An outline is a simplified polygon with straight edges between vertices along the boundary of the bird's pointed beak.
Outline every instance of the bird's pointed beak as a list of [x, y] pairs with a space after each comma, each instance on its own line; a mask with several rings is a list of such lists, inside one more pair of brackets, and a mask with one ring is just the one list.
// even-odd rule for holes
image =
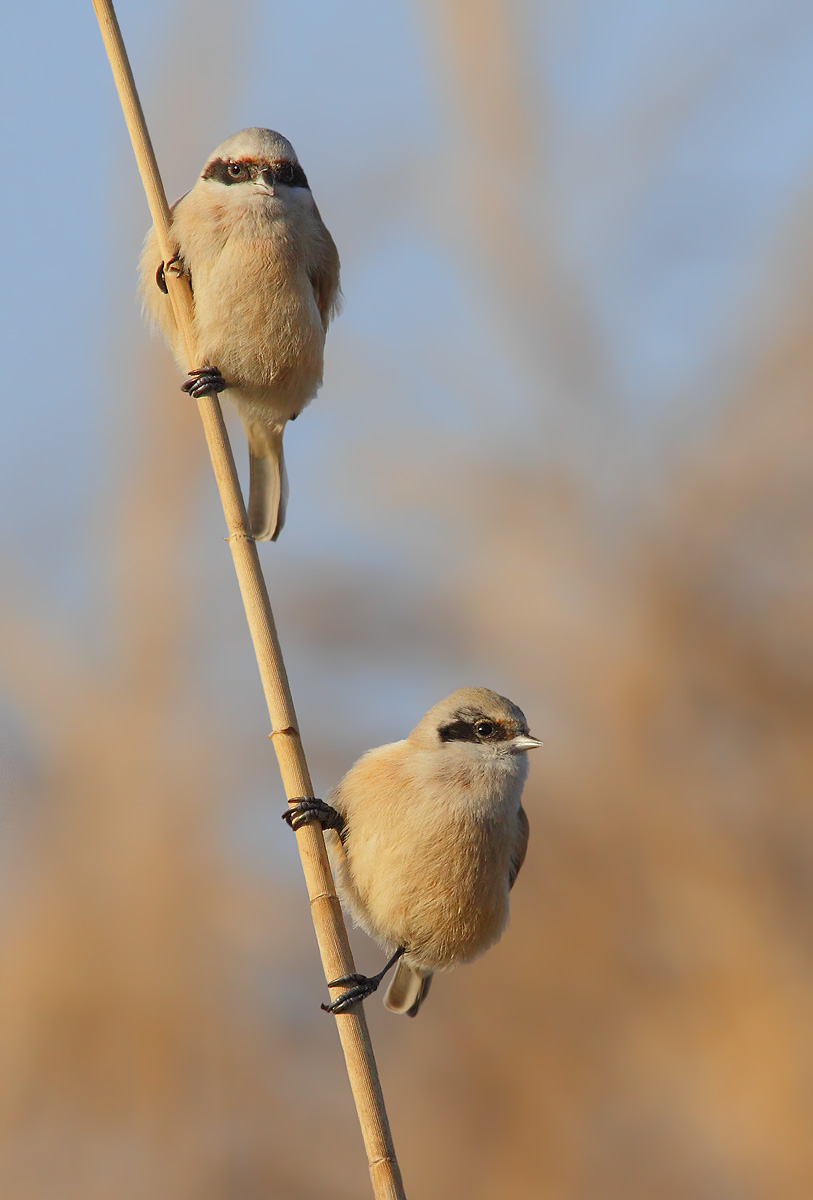
[[272, 171], [264, 171], [256, 177], [255, 184], [257, 190], [266, 194], [273, 196], [275, 195], [275, 187], [274, 189], [275, 180]]
[[512, 747], [515, 751], [526, 751], [543, 745], [542, 741], [530, 735], [518, 734], [513, 738], [511, 743]]

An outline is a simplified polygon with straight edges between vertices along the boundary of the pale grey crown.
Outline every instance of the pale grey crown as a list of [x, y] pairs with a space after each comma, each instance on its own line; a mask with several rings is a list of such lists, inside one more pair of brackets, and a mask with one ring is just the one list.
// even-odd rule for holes
[[476, 743], [497, 748], [503, 743], [508, 750], [508, 744], [520, 735], [529, 736], [528, 725], [522, 710], [507, 698], [486, 688], [469, 687], [459, 689], [439, 702], [424, 716], [410, 736], [420, 741], [433, 743], [462, 742]]
[[255, 182], [261, 179], [267, 184], [309, 190], [308, 181], [290, 142], [276, 131], [259, 128], [249, 128], [236, 133], [224, 141], [212, 152], [201, 173], [201, 180], [216, 185], [229, 186]]

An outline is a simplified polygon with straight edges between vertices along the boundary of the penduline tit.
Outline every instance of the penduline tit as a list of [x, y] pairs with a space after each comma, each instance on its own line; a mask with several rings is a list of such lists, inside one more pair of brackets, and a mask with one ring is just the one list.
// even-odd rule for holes
[[473, 960], [500, 939], [509, 916], [509, 893], [525, 858], [530, 825], [520, 800], [528, 771], [527, 751], [543, 743], [530, 735], [523, 712], [509, 700], [485, 688], [462, 688], [432, 707], [406, 739], [373, 749], [361, 757], [332, 791], [329, 804], [307, 797], [293, 802], [284, 816], [295, 830], [314, 819], [332, 833], [327, 838], [341, 900], [354, 919], [391, 957], [378, 976], [347, 975], [329, 984], [348, 988], [324, 1009], [338, 1014], [375, 991], [389, 969], [398, 963], [383, 1003], [392, 1011], [415, 1016], [428, 991], [433, 973]]
[[339, 301], [339, 260], [336, 247], [320, 216], [293, 147], [283, 136], [268, 129], [248, 128], [232, 136], [215, 149], [191, 190], [173, 206], [170, 234], [177, 252], [169, 263], [162, 262], [154, 229], [148, 233], [140, 260], [141, 291], [145, 312], [163, 333], [180, 365], [184, 364], [184, 347], [166, 291], [165, 271], [174, 270], [188, 275], [194, 298], [193, 325], [198, 361], [182, 388], [196, 398], [226, 390], [237, 410], [247, 436], [250, 465], [249, 520], [253, 536], [259, 540], [276, 539], [284, 523], [288, 489], [282, 444], [284, 430], [315, 395], [322, 381], [325, 333]]

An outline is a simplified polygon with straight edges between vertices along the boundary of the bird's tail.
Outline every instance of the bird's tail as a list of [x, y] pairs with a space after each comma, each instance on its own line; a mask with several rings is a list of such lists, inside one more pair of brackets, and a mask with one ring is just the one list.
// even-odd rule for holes
[[384, 1004], [390, 1011], [415, 1017], [428, 992], [431, 984], [432, 974], [422, 976], [417, 970], [402, 960], [398, 964], [394, 975], [384, 998]]
[[284, 426], [269, 426], [258, 422], [245, 426], [249, 449], [250, 475], [248, 514], [252, 534], [256, 540], [276, 540], [284, 525], [288, 495], [288, 482], [283, 453], [283, 436]]

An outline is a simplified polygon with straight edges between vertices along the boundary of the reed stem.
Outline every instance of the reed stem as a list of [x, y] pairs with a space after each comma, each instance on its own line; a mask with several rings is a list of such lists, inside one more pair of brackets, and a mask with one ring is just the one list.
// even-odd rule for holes
[[[312, 795], [312, 785], [299, 733], [295, 711], [256, 545], [252, 537], [218, 397], [206, 397], [197, 401], [228, 531], [228, 538], [268, 708], [273, 743], [287, 799]], [[376, 1200], [406, 1200], [401, 1179], [363, 1008], [359, 1005], [335, 1018], [365, 1145]], [[94, 6], [164, 261], [169, 262], [175, 252], [170, 233], [170, 212], [112, 0], [92, 0]], [[312, 917], [326, 980], [352, 973], [355, 968], [320, 825], [307, 825], [296, 836], [310, 901]], [[183, 338], [189, 368], [197, 365], [192, 322], [192, 296], [187, 277], [168, 270], [165, 277], [173, 310]]]

